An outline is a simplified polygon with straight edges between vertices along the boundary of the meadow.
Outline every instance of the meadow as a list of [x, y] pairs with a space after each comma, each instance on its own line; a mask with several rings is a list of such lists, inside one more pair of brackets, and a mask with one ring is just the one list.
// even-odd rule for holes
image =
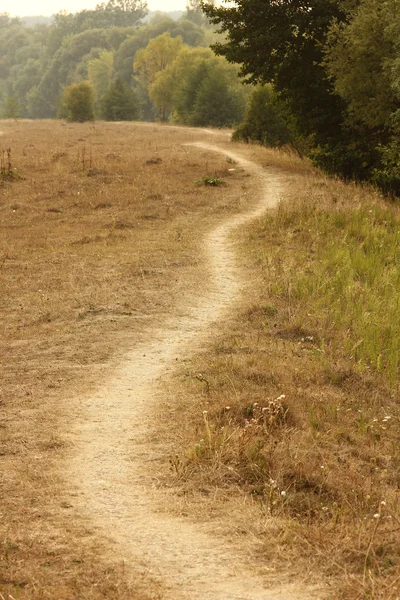
[[[101, 559], [104, 543], [83, 518], [73, 517], [71, 505], [63, 500], [63, 470], [70, 443], [63, 435], [65, 410], [77, 393], [88, 392], [103, 382], [126, 351], [145, 335], [149, 327], [161, 323], [175, 301], [202, 283], [198, 270], [202, 232], [239, 209], [242, 187], [247, 185], [244, 173], [231, 171], [225, 159], [183, 146], [193, 140], [210, 139], [211, 133], [133, 124], [67, 124], [49, 121], [3, 121], [1, 125], [0, 229], [1, 381], [0, 426], [2, 471], [1, 502], [3, 515], [0, 590], [4, 598], [116, 598], [131, 598], [133, 589], [136, 597], [155, 597], [147, 574], [129, 578], [123, 565]], [[230, 183], [218, 189], [194, 183], [207, 175]]]
[[[178, 454], [172, 462], [178, 494], [185, 496], [184, 510], [215, 512], [215, 503], [208, 498], [218, 496], [221, 510], [236, 516], [236, 534], [257, 540], [257, 555], [271, 565], [271, 577], [279, 581], [285, 568], [297, 571], [297, 575], [312, 580], [317, 573], [332, 585], [331, 597], [343, 600], [393, 600], [399, 597], [400, 557], [399, 466], [399, 313], [398, 260], [400, 212], [397, 203], [383, 198], [373, 189], [326, 178], [305, 164], [289, 165], [286, 157], [286, 186], [279, 208], [248, 228], [241, 237], [242, 267], [248, 278], [248, 301], [211, 350], [201, 354], [173, 384], [174, 391], [181, 388], [179, 414], [188, 427], [175, 442]], [[253, 158], [268, 167], [282, 168], [276, 155], [253, 147]]]
[[[63, 499], [63, 469], [71, 442], [63, 434], [65, 407], [80, 392], [89, 393], [108, 377], [125, 353], [163, 323], [173, 307], [190, 292], [201, 291], [207, 272], [203, 265], [202, 239], [216, 224], [237, 213], [259, 193], [260, 184], [225, 156], [184, 145], [201, 139], [230, 149], [274, 172], [283, 181], [280, 207], [236, 234], [234, 240], [245, 285], [235, 314], [215, 329], [208, 348], [192, 357], [168, 379], [162, 403], [154, 410], [154, 435], [166, 442], [157, 473], [170, 501], [163, 509], [201, 522], [206, 520], [248, 549], [256, 565], [268, 565], [271, 583], [288, 578], [326, 582], [329, 597], [345, 600], [393, 600], [399, 597], [400, 553], [398, 491], [399, 454], [398, 365], [398, 272], [399, 208], [372, 189], [325, 178], [305, 161], [259, 147], [230, 143], [227, 133], [139, 124], [69, 124], [47, 121], [1, 121], [0, 232], [1, 379], [0, 396], [2, 539], [0, 590], [1, 598], [88, 598], [161, 598], [161, 592], [146, 572], [129, 573], [123, 563], [110, 559], [106, 540]], [[205, 185], [205, 180], [220, 181], [222, 185]]]

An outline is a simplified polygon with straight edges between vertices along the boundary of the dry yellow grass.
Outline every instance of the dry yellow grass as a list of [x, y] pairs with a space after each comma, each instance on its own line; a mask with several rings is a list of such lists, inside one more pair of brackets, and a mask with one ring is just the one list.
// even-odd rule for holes
[[[0, 182], [0, 279], [1, 332], [0, 423], [2, 473], [1, 492], [1, 513], [0, 598], [157, 598], [159, 592], [147, 574], [138, 573], [133, 580], [118, 561], [111, 562], [103, 552], [104, 543], [97, 533], [62, 500], [63, 486], [62, 462], [67, 443], [63, 436], [63, 404], [79, 390], [89, 390], [105, 378], [121, 355], [167, 314], [172, 303], [202, 282], [197, 270], [201, 234], [229, 213], [237, 211], [247, 180], [241, 171], [231, 172], [224, 156], [210, 158], [209, 154], [181, 145], [196, 140], [210, 138], [210, 134], [190, 130], [130, 124], [75, 125], [53, 122], [1, 122], [0, 150], [11, 148], [11, 165], [21, 177], [5, 178]], [[230, 184], [215, 189], [193, 184], [204, 176], [220, 177]]]
[[[0, 150], [10, 148], [12, 165], [22, 177], [0, 182], [0, 279], [1, 335], [0, 434], [2, 444], [0, 598], [88, 598], [159, 598], [162, 591], [146, 572], [131, 574], [117, 558], [110, 560], [108, 543], [64, 498], [63, 463], [70, 441], [63, 436], [64, 403], [83, 390], [90, 391], [109, 374], [125, 352], [166, 319], [173, 305], [201, 288], [206, 275], [202, 270], [201, 239], [217, 222], [238, 211], [260, 185], [221, 156], [182, 145], [200, 139], [228, 145], [226, 134], [195, 130], [134, 124], [69, 125], [52, 122], [1, 122]], [[398, 394], [382, 373], [348, 353], [349, 331], [332, 325], [327, 317], [297, 295], [297, 285], [303, 275], [312, 275], [321, 254], [314, 238], [313, 209], [328, 215], [353, 211], [362, 205], [387, 207], [373, 191], [324, 179], [305, 162], [254, 146], [237, 146], [235, 150], [255, 162], [277, 169], [286, 185], [281, 210], [247, 228], [237, 239], [247, 288], [237, 313], [217, 330], [209, 350], [185, 362], [185, 369], [172, 378], [154, 422], [154, 435], [165, 438], [165, 454], [157, 468], [162, 482], [169, 489], [167, 509], [202, 521], [208, 519], [254, 556], [255, 565], [268, 565], [272, 581], [292, 577], [332, 581], [332, 597], [342, 600], [393, 600], [398, 597], [400, 543], [398, 533]], [[202, 176], [221, 177], [226, 185], [214, 188], [194, 185]]]
[[[225, 335], [218, 336], [213, 348], [197, 357], [171, 383], [170, 402], [166, 405], [165, 418], [182, 421], [179, 436], [171, 440], [171, 467], [181, 512], [213, 516], [225, 512], [237, 513], [232, 523], [232, 533], [244, 541], [243, 531], [250, 533], [259, 555], [270, 565], [271, 575], [280, 578], [285, 567], [311, 577], [319, 574], [332, 584], [332, 599], [385, 600], [399, 598], [400, 552], [398, 489], [399, 454], [397, 450], [399, 429], [398, 391], [382, 371], [360, 359], [345, 316], [333, 322], [323, 296], [300, 294], [298, 285], [320, 273], [319, 265], [328, 251], [319, 224], [324, 216], [330, 224], [334, 215], [353, 215], [361, 208], [379, 214], [379, 225], [398, 211], [372, 190], [329, 180], [302, 162], [294, 167], [286, 157], [286, 188], [279, 211], [249, 227], [242, 237], [242, 267], [249, 274], [248, 293], [237, 319], [227, 325]], [[265, 164], [282, 165], [280, 156], [262, 149], [242, 147], [240, 151]], [[365, 314], [365, 328], [379, 315]], [[386, 325], [384, 319], [375, 326], [378, 337]], [[174, 430], [166, 426], [165, 435]]]

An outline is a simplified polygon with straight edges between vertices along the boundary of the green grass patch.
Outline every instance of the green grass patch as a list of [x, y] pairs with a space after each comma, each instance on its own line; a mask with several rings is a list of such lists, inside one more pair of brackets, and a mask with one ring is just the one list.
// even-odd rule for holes
[[323, 337], [330, 338], [331, 329], [342, 331], [342, 336], [338, 338], [346, 356], [355, 360], [361, 368], [370, 368], [382, 372], [391, 387], [397, 386], [399, 377], [400, 339], [399, 315], [400, 310], [400, 216], [396, 206], [367, 206], [354, 209], [322, 210], [317, 206], [303, 206], [291, 207], [283, 205], [276, 214], [268, 217], [264, 224], [262, 235], [268, 237], [274, 236], [279, 243], [274, 255], [263, 255], [264, 267], [275, 271], [275, 282], [270, 287], [271, 298], [280, 297], [289, 303], [292, 318], [311, 328], [319, 327]]

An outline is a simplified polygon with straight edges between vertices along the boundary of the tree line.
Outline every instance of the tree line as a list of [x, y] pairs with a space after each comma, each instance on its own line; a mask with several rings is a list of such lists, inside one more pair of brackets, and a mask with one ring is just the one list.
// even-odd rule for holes
[[110, 0], [91, 10], [83, 10], [74, 14], [63, 12], [56, 14], [50, 24], [36, 23], [29, 27], [18, 18], [11, 18], [6, 14], [0, 14], [0, 116], [7, 118], [66, 118], [79, 121], [101, 118], [109, 120], [155, 119], [170, 120], [186, 124], [224, 126], [237, 124], [244, 116], [246, 91], [238, 79], [238, 68], [212, 52], [207, 46], [216, 38], [201, 10], [199, 0], [189, 0], [186, 11], [179, 20], [174, 20], [164, 13], [157, 14], [146, 23], [142, 21], [147, 12], [147, 4], [142, 0]]
[[400, 7], [398, 0], [236, 0], [233, 6], [215, 6], [206, 2], [202, 3], [206, 15], [227, 39], [212, 46], [216, 53], [241, 66], [241, 74], [255, 86], [244, 122], [236, 133], [236, 137], [277, 146], [291, 143], [299, 152], [308, 154], [317, 165], [329, 172], [346, 178], [373, 182], [388, 192], [400, 194]]

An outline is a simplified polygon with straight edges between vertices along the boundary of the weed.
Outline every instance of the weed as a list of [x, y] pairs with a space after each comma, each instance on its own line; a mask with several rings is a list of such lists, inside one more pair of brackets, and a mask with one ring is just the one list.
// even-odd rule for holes
[[222, 179], [215, 177], [214, 178], [205, 176], [200, 179], [201, 180], [196, 180], [195, 183], [197, 185], [202, 185], [215, 187], [218, 186], [223, 185]]

